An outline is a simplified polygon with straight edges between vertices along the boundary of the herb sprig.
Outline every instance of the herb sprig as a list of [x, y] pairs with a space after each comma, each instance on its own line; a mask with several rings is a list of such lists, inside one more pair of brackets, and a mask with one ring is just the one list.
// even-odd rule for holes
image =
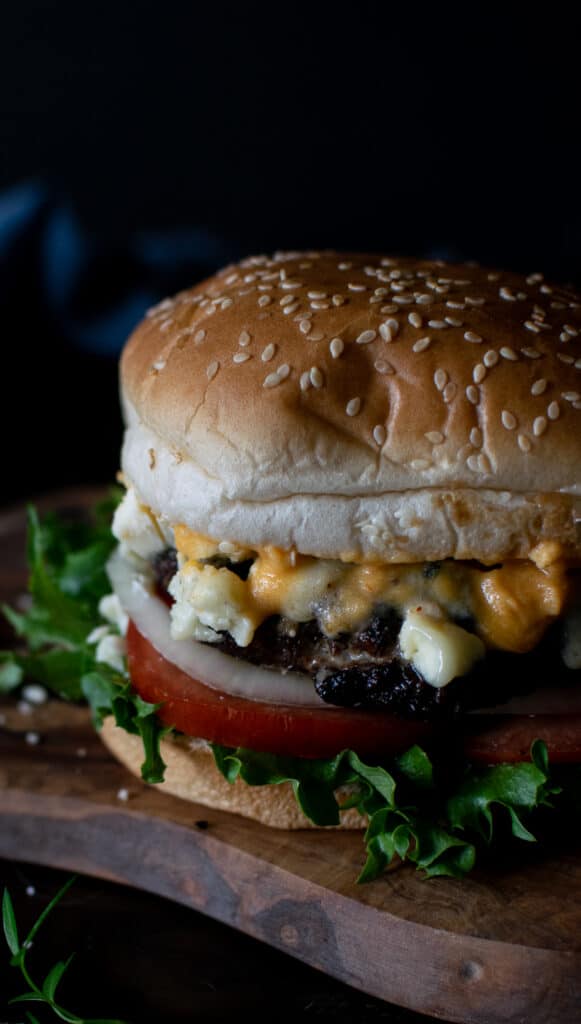
[[[59, 961], [49, 970], [41, 984], [36, 983], [31, 975], [26, 961], [26, 957], [35, 937], [44, 921], [70, 888], [77, 876], [72, 876], [62, 887], [45, 908], [35, 922], [24, 940], [20, 942], [13, 903], [8, 889], [4, 888], [2, 904], [2, 916], [5, 939], [12, 955], [10, 965], [20, 970], [22, 976], [28, 987], [26, 991], [10, 1000], [9, 1005], [20, 1003], [40, 1003], [50, 1008], [56, 1017], [70, 1024], [127, 1024], [119, 1019], [83, 1018], [65, 1009], [56, 999], [57, 988], [74, 957], [74, 952], [65, 961]], [[30, 1011], [26, 1010], [26, 1016], [29, 1024], [39, 1024], [37, 1017]]]

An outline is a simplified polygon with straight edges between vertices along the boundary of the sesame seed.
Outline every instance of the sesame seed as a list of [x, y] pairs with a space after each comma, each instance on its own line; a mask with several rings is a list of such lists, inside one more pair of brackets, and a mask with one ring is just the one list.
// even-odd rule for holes
[[415, 353], [419, 353], [426, 350], [430, 346], [431, 342], [431, 336], [425, 336], [414, 343], [412, 349]]
[[575, 402], [581, 400], [581, 393], [574, 391], [568, 391], [562, 393], [562, 397], [569, 402]]
[[570, 335], [565, 331], [564, 331], [560, 333], [559, 338], [562, 343], [566, 343], [570, 341]]
[[308, 299], [318, 300], [319, 299], [325, 299], [328, 297], [326, 292], [312, 290], [307, 292]]
[[322, 310], [326, 310], [330, 308], [330, 303], [327, 301], [315, 300], [310, 302], [311, 308], [316, 311]]
[[276, 386], [287, 378], [290, 373], [290, 367], [286, 364], [281, 364], [277, 370], [267, 375], [263, 382], [263, 388], [271, 388]]
[[350, 291], [357, 292], [363, 292], [367, 290], [367, 285], [349, 282], [347, 286]]
[[323, 374], [319, 367], [313, 365], [309, 372], [310, 382], [314, 388], [319, 389], [323, 386], [324, 380]]
[[203, 329], [199, 329], [194, 336], [194, 340], [195, 344], [199, 344], [203, 342], [206, 336], [206, 331]]
[[512, 348], [508, 346], [503, 346], [500, 350], [500, 355], [505, 359], [511, 361], [518, 361], [518, 356], [516, 352]]
[[436, 319], [428, 320], [428, 327], [435, 329], [444, 329], [447, 325], [445, 320]]
[[541, 358], [541, 353], [537, 350], [533, 348], [528, 347], [520, 349], [521, 353], [527, 357], [532, 359], [536, 359]]
[[552, 401], [549, 405], [547, 409], [547, 415], [550, 420], [554, 421], [558, 419], [560, 415], [560, 407], [557, 401]]
[[39, 744], [41, 738], [39, 733], [34, 731], [29, 731], [25, 733], [25, 742], [29, 745], [34, 746]]
[[449, 308], [456, 309], [461, 309], [459, 310], [465, 309], [465, 303], [455, 300], [447, 300], [445, 305]]
[[405, 294], [407, 295], [395, 295], [393, 298], [394, 302], [399, 306], [407, 305], [411, 304], [414, 300], [412, 296]]
[[295, 301], [291, 304], [284, 307], [282, 312], [286, 315], [290, 315], [294, 313], [299, 307], [300, 303]]
[[360, 333], [356, 339], [356, 343], [360, 345], [368, 344], [375, 340], [377, 336], [377, 332], [374, 330], [366, 330]]
[[272, 297], [268, 295], [262, 295], [258, 300], [258, 306], [264, 307], [270, 304], [272, 300]]
[[352, 262], [343, 262], [338, 264], [338, 269], [342, 271], [345, 271], [351, 269], [353, 265]]
[[473, 296], [465, 296], [465, 301], [468, 305], [475, 306], [479, 306], [483, 305], [486, 301], [484, 297], [471, 297]]
[[295, 302], [295, 297], [291, 295], [287, 295], [279, 300], [279, 304], [284, 307]]
[[272, 359], [276, 352], [276, 347], [275, 343], [269, 343], [263, 350], [261, 354], [261, 358], [263, 362], [267, 362]]
[[466, 461], [469, 469], [474, 472], [479, 472], [479, 468], [478, 455], [472, 454], [468, 456]]
[[160, 371], [164, 369], [166, 365], [166, 360], [162, 358], [160, 358], [153, 363], [153, 369]]
[[573, 337], [577, 337], [579, 333], [578, 329], [566, 323], [563, 328], [564, 332], [568, 334]]
[[536, 272], [531, 274], [526, 278], [526, 284], [531, 285], [541, 282], [543, 279], [543, 273]]
[[375, 368], [377, 372], [383, 375], [390, 375], [396, 373], [393, 367], [387, 360], [381, 359], [377, 359], [374, 364], [374, 368]]
[[301, 281], [287, 279], [280, 282], [280, 287], [286, 290], [290, 290], [292, 289], [299, 288], [303, 285]]
[[300, 389], [304, 392], [310, 388], [311, 384], [309, 372], [305, 370], [302, 374], [300, 378]]
[[439, 392], [443, 391], [447, 383], [448, 379], [447, 372], [440, 368], [435, 371], [434, 376], [434, 382], [436, 387]]
[[433, 300], [432, 296], [425, 293], [421, 293], [417, 295], [415, 300], [417, 305], [430, 305]]
[[172, 318], [171, 318], [164, 320], [160, 325], [160, 330], [164, 332], [168, 331], [173, 325], [174, 322]]
[[306, 340], [315, 342], [319, 341], [323, 339], [325, 335], [321, 330], [314, 329], [309, 331], [307, 338]]
[[474, 405], [477, 405], [479, 401], [479, 392], [476, 386], [472, 384], [466, 388], [466, 396], [469, 402]]
[[532, 447], [532, 443], [527, 435], [520, 433], [517, 438], [519, 447], [524, 453], [530, 452]]
[[459, 327], [463, 326], [463, 321], [455, 317], [447, 316], [445, 319], [447, 324], [454, 327]]
[[233, 363], [240, 364], [246, 362], [252, 358], [251, 354], [247, 352], [236, 352], [233, 357]]
[[533, 423], [533, 432], [536, 437], [540, 437], [546, 429], [547, 425], [547, 421], [544, 416], [536, 417]]
[[516, 428], [517, 424], [516, 418], [513, 413], [507, 410], [503, 410], [501, 414], [501, 420], [504, 427], [508, 430], [512, 430]]
[[464, 339], [471, 343], [481, 343], [483, 339], [479, 334], [469, 330], [464, 333]]
[[334, 294], [332, 297], [332, 302], [334, 306], [338, 307], [344, 304], [346, 300], [342, 295], [338, 294]]
[[231, 298], [227, 297], [228, 298], [224, 298], [220, 304], [220, 309], [225, 310], [229, 308], [233, 305], [233, 301]]
[[453, 400], [455, 396], [457, 391], [457, 387], [455, 383], [449, 382], [444, 389], [443, 394], [443, 398], [445, 403], [449, 403]]
[[398, 307], [394, 304], [390, 304], [380, 307], [380, 314], [390, 314], [398, 312]]
[[361, 408], [361, 399], [358, 397], [354, 397], [347, 402], [345, 409], [346, 413], [349, 417], [353, 417], [357, 415]]
[[525, 328], [535, 333], [539, 333], [540, 329], [538, 325], [531, 320], [527, 320], [524, 324]]
[[534, 396], [538, 396], [542, 394], [546, 391], [547, 385], [547, 380], [543, 378], [540, 378], [533, 382], [531, 389], [531, 394]]
[[208, 366], [206, 370], [206, 374], [209, 381], [213, 380], [218, 372], [220, 365], [218, 361], [212, 361]]
[[331, 341], [329, 345], [330, 352], [332, 357], [336, 359], [341, 355], [344, 350], [344, 343], [342, 339], [338, 337], [334, 337]]
[[299, 329], [302, 333], [307, 334], [311, 329], [312, 325], [309, 319], [303, 319], [299, 321]]
[[379, 424], [374, 427], [373, 432], [373, 437], [376, 443], [381, 447], [383, 446], [386, 440], [387, 436], [386, 428], [383, 425]]
[[477, 427], [473, 427], [470, 432], [470, 442], [474, 448], [481, 448], [483, 439], [481, 430]]
[[441, 432], [437, 431], [428, 431], [424, 436], [431, 444], [436, 445], [441, 444], [444, 440], [444, 436]]
[[516, 296], [513, 294], [511, 289], [503, 285], [499, 290], [499, 294], [501, 298], [507, 301], [516, 301]]
[[563, 364], [570, 365], [574, 363], [578, 369], [578, 362], [581, 366], [581, 361], [575, 361], [573, 356], [563, 353], [557, 353], [557, 357]]
[[244, 330], [239, 334], [238, 344], [242, 347], [246, 346], [251, 342], [251, 337], [248, 331]]
[[484, 365], [489, 369], [497, 364], [499, 360], [499, 356], [496, 350], [488, 350], [485, 354], [483, 358]]
[[416, 328], [421, 328], [423, 322], [421, 316], [416, 312], [411, 312], [408, 316], [408, 320], [411, 325]]
[[399, 330], [399, 322], [394, 319], [388, 319], [388, 320], [379, 325], [379, 332], [384, 341], [388, 342], [392, 342]]
[[483, 381], [486, 375], [487, 370], [486, 366], [482, 363], [477, 363], [473, 370], [473, 379], [474, 383], [479, 384]]

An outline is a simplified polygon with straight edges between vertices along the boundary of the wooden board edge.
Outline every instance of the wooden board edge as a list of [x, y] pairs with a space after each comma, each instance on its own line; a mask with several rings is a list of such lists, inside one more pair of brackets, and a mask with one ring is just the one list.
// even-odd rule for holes
[[0, 792], [0, 855], [99, 877], [161, 895], [206, 914], [287, 953], [362, 991], [413, 1010], [465, 1024], [511, 1024], [525, 1020], [530, 1024], [577, 1024], [581, 1016], [581, 955], [534, 948], [456, 934], [404, 920], [331, 891], [228, 844], [211, 834], [124, 808], [104, 808], [76, 798], [35, 794], [13, 788]]

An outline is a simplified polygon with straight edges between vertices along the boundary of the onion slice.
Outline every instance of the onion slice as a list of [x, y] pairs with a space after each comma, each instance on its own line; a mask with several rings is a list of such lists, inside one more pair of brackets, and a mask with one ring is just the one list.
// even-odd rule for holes
[[117, 548], [107, 565], [107, 571], [113, 588], [123, 607], [138, 629], [162, 656], [205, 685], [224, 693], [273, 704], [308, 706], [333, 711], [333, 707], [322, 700], [315, 691], [312, 680], [308, 676], [298, 673], [284, 673], [259, 667], [225, 654], [209, 645], [192, 640], [177, 640], [170, 636], [170, 612], [162, 600], [155, 594], [146, 576], [128, 562]]

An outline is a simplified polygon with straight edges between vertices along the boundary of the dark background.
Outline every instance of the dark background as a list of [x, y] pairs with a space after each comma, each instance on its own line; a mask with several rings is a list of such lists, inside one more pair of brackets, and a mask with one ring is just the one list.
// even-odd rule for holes
[[208, 273], [231, 258], [279, 247], [334, 247], [455, 256], [528, 271], [540, 269], [560, 279], [579, 279], [581, 261], [579, 37], [570, 5], [483, 4], [360, 3], [344, 4], [50, 3], [24, 0], [3, 6], [0, 48], [0, 240], [2, 500], [25, 497], [71, 482], [110, 480], [117, 467], [121, 426], [117, 406], [116, 357], [124, 338], [150, 302]]

